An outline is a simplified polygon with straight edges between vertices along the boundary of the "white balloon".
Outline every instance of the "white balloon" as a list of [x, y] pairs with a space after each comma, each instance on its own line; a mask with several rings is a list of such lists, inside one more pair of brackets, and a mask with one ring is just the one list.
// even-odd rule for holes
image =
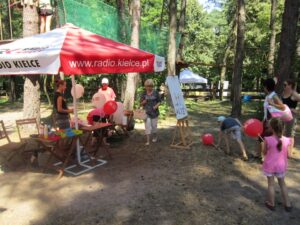
[[117, 124], [122, 124], [122, 120], [124, 115], [124, 107], [123, 103], [119, 102], [117, 102], [117, 110], [113, 115], [113, 121]]
[[103, 107], [106, 101], [106, 100], [105, 96], [101, 93], [98, 93], [97, 91], [97, 93], [93, 95], [92, 100], [92, 105], [97, 108], [99, 108]]
[[[76, 95], [76, 99], [78, 99], [82, 97], [84, 93], [84, 88], [81, 84], [77, 84], [75, 85]], [[72, 86], [71, 92], [71, 94], [74, 98], [74, 88]]]

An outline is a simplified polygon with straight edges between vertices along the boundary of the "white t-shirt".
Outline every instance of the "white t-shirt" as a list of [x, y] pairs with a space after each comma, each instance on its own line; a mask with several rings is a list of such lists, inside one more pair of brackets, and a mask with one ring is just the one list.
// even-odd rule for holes
[[269, 104], [268, 100], [273, 99], [274, 95], [275, 97], [276, 95], [275, 91], [272, 92], [265, 97], [267, 98], [265, 98], [263, 106], [264, 106], [264, 120], [267, 119], [267, 112]]

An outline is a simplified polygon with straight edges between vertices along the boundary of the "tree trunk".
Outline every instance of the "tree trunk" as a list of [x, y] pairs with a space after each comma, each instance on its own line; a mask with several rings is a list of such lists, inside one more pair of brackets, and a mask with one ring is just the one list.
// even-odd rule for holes
[[16, 101], [16, 97], [15, 84], [15, 78], [14, 76], [10, 76], [10, 89], [9, 100], [12, 104], [13, 103]]
[[[183, 51], [184, 47], [185, 29], [186, 11], [186, 0], [181, 0], [181, 10], [180, 14], [178, 30], [181, 35], [181, 37], [178, 50], [177, 57], [177, 61], [183, 61]], [[181, 71], [175, 71], [179, 73]]]
[[245, 4], [244, 0], [237, 0], [238, 10], [238, 19], [237, 24], [238, 22], [237, 35], [237, 44], [236, 48], [235, 59], [233, 75], [233, 80], [232, 84], [233, 88], [233, 98], [231, 115], [234, 117], [240, 117], [241, 113], [241, 92], [242, 88], [241, 83], [242, 79], [242, 75], [244, 52], [244, 45], [245, 23], [245, 19], [246, 21], [245, 12]]
[[48, 104], [50, 107], [52, 105], [51, 102], [48, 92], [47, 87], [47, 80], [48, 76], [46, 75], [44, 75], [44, 79], [43, 86], [44, 92], [47, 98]]
[[[139, 34], [140, 14], [140, 0], [132, 0], [132, 7], [131, 5], [132, 13], [132, 25], [131, 42], [131, 46], [137, 48], [139, 48]], [[129, 110], [133, 110], [134, 105], [135, 93], [138, 80], [139, 76], [139, 73], [129, 73], [127, 79], [127, 83], [126, 88], [124, 105], [125, 109]]]
[[227, 67], [227, 59], [230, 53], [230, 51], [234, 44], [235, 43], [237, 26], [236, 16], [234, 16], [232, 23], [231, 30], [228, 36], [224, 55], [223, 57], [221, 70], [220, 75], [220, 89], [219, 96], [221, 101], [223, 98], [223, 84], [225, 80], [225, 78]]
[[268, 61], [268, 76], [270, 77], [274, 77], [274, 60], [275, 56], [276, 40], [276, 14], [277, 4], [277, 0], [271, 0], [271, 9], [270, 28], [271, 32], [269, 48]]
[[[33, 75], [29, 76], [26, 76], [24, 86], [24, 96], [23, 113], [23, 117], [26, 118], [36, 118], [39, 123], [40, 119], [40, 87], [39, 80], [40, 76], [38, 75]], [[23, 37], [26, 37], [38, 34], [38, 18], [37, 11], [35, 6], [24, 5], [23, 8]]]
[[284, 12], [282, 18], [282, 26], [280, 42], [280, 46], [278, 56], [278, 84], [276, 89], [277, 93], [281, 93], [283, 89], [283, 81], [288, 78], [293, 78], [292, 67], [292, 60], [295, 52], [296, 46], [296, 41], [297, 25], [299, 17], [299, 13], [300, 1], [298, 0], [286, 0], [285, 5]]
[[[294, 80], [297, 80], [299, 78], [300, 64], [300, 27], [298, 27], [298, 38], [297, 42], [296, 55], [295, 59], [293, 63], [294, 73]], [[296, 85], [297, 87], [297, 82]]]
[[177, 21], [177, 0], [170, 0], [169, 5], [169, 37], [168, 56], [168, 63], [167, 67], [168, 71], [168, 75], [176, 75], [176, 65], [175, 67], [176, 61], [176, 41]]
[[121, 39], [124, 44], [126, 40], [126, 34], [125, 17], [125, 4], [124, 0], [117, 0], [117, 5], [118, 15], [120, 23], [118, 23], [119, 25], [119, 29], [120, 41]]
[[165, 2], [168, 0], [162, 0], [162, 7], [160, 17], [160, 30], [163, 26], [163, 14], [164, 16]]
[[3, 40], [3, 31], [2, 20], [2, 16], [0, 12], [0, 40]]

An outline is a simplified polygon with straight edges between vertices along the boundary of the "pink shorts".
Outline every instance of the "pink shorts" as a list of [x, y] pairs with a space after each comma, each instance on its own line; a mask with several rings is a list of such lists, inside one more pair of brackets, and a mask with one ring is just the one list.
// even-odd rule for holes
[[270, 177], [274, 176], [278, 178], [284, 178], [285, 176], [285, 172], [277, 173], [270, 173], [263, 171], [265, 172], [263, 172], [265, 176]]

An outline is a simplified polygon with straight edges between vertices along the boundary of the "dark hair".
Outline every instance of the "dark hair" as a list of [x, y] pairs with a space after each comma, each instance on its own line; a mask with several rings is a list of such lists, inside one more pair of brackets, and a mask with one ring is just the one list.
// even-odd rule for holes
[[56, 80], [55, 83], [56, 83], [56, 87], [59, 88], [59, 86], [63, 85], [67, 82], [64, 80]]
[[285, 81], [289, 86], [290, 84], [293, 90], [295, 87], [295, 81], [292, 79], [288, 79]]
[[284, 124], [281, 119], [277, 118], [272, 118], [270, 121], [270, 125], [278, 139], [277, 147], [278, 151], [281, 151], [282, 149], [282, 141], [281, 139], [283, 134]]
[[264, 79], [263, 86], [264, 87], [266, 88], [268, 92], [271, 92], [275, 90], [275, 85], [276, 85], [274, 80], [273, 78], [269, 78], [265, 80]]

